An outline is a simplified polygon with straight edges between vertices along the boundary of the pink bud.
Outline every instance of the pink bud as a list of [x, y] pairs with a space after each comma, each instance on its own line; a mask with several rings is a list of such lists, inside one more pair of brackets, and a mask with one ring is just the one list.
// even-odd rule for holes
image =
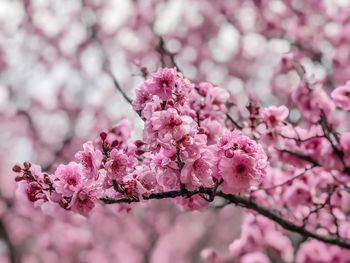
[[145, 67], [141, 67], [141, 71], [144, 76], [147, 76], [149, 73], [148, 69]]
[[136, 156], [137, 155], [142, 155], [145, 151], [138, 149], [135, 151]]
[[119, 145], [119, 141], [118, 140], [114, 140], [111, 145], [111, 147], [117, 147]]
[[177, 126], [182, 124], [183, 122], [181, 118], [177, 118], [175, 121], [175, 123]]
[[51, 182], [50, 178], [49, 178], [48, 174], [44, 174], [44, 181], [46, 184], [50, 184]]
[[174, 107], [175, 104], [173, 100], [169, 99], [167, 102], [167, 106], [170, 107]]
[[16, 183], [17, 182], [24, 180], [25, 179], [21, 176], [16, 176], [15, 179]]
[[18, 173], [22, 172], [22, 168], [18, 165], [17, 164], [13, 166], [12, 171], [16, 173]]
[[234, 154], [234, 151], [231, 149], [229, 149], [224, 152], [226, 158], [233, 158]]
[[205, 128], [201, 127], [198, 127], [198, 134], [205, 134], [206, 132]]
[[144, 145], [145, 143], [141, 140], [136, 140], [134, 143], [137, 148], [138, 146], [138, 148]]
[[24, 162], [24, 164], [23, 164], [25, 169], [27, 170], [30, 169], [31, 165], [31, 163], [29, 162]]
[[103, 132], [101, 134], [100, 132], [100, 137], [102, 141], [105, 141], [107, 137], [107, 133]]

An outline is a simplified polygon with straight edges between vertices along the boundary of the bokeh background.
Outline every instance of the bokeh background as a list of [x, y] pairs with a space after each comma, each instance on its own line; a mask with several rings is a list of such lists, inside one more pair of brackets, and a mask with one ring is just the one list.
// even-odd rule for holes
[[[253, 95], [266, 105], [280, 100], [288, 104], [284, 95], [295, 87], [297, 76], [275, 70], [282, 56], [291, 52], [302, 62], [311, 78], [322, 81], [328, 91], [350, 79], [349, 61], [350, 57], [350, 8], [348, 0], [307, 1], [249, 0], [245, 1], [231, 0], [34, 0], [0, 0], [0, 262], [203, 262], [201, 251], [207, 247], [214, 247], [225, 253], [232, 240], [240, 235], [241, 210], [230, 207], [220, 210], [184, 213], [172, 204], [154, 202], [129, 213], [119, 211], [114, 207], [99, 207], [89, 219], [65, 213], [59, 216], [46, 215], [16, 197], [12, 165], [28, 160], [41, 165], [50, 171], [60, 163], [68, 162], [80, 148], [84, 141], [95, 138], [101, 132], [111, 127], [124, 117], [135, 128], [134, 138], [141, 137], [142, 123], [129, 105], [115, 88], [108, 72], [112, 71], [124, 90], [132, 97], [135, 87], [143, 81], [146, 72], [152, 73], [162, 66], [174, 67], [174, 60], [185, 76], [195, 82], [208, 81], [227, 89], [231, 94], [231, 103], [239, 106], [232, 116], [244, 116], [249, 95]], [[291, 109], [291, 118], [298, 118], [298, 111]], [[227, 254], [228, 262], [233, 262]]]

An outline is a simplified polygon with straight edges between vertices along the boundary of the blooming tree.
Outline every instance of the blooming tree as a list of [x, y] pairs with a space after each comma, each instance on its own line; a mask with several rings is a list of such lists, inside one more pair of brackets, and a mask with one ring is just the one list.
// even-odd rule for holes
[[[24, 109], [18, 106], [8, 120], [25, 119], [27, 135], [37, 150], [51, 152], [49, 160], [43, 158], [44, 168], [29, 161], [13, 167], [17, 184], [16, 212], [30, 208], [24, 200], [29, 200], [38, 210], [27, 214], [40, 222], [47, 222], [47, 215], [66, 220], [65, 225], [53, 223], [48, 227], [63, 232], [61, 228], [68, 227], [73, 231], [65, 233], [75, 249], [86, 250], [94, 239], [99, 243], [95, 260], [111, 261], [114, 257], [112, 244], [117, 244], [122, 225], [110, 231], [96, 227], [94, 238], [76, 238], [87, 233], [76, 228], [81, 217], [71, 217], [73, 213], [90, 219], [93, 225], [119, 217], [133, 220], [130, 227], [136, 229], [148, 226], [150, 233], [139, 231], [139, 242], [131, 240], [130, 251], [140, 250], [140, 254], [127, 260], [134, 262], [157, 260], [144, 253], [157, 243], [157, 236], [171, 226], [171, 218], [181, 213], [175, 208], [161, 210], [168, 200], [185, 211], [211, 211], [215, 225], [215, 213], [232, 205], [244, 208], [240, 238], [234, 240], [226, 251], [202, 247], [195, 253], [210, 262], [350, 262], [349, 212], [350, 138], [347, 112], [350, 108], [350, 74], [346, 66], [349, 61], [347, 42], [349, 5], [327, 1], [215, 1], [191, 1], [187, 10], [181, 1], [127, 1], [125, 9], [130, 13], [118, 22], [108, 21], [108, 11], [115, 1], [78, 1], [66, 9], [59, 6], [52, 8], [38, 1], [23, 1], [22, 6], [25, 17], [20, 21], [22, 37], [32, 39], [29, 45], [16, 47], [19, 51], [31, 50], [30, 62], [48, 68], [54, 78], [57, 74], [51, 68], [56, 57], [87, 79], [100, 78], [111, 87], [97, 105], [74, 102], [66, 92], [70, 82], [60, 77], [55, 109], [45, 110], [45, 102], [30, 101], [30, 106]], [[40, 141], [46, 134], [36, 126], [33, 114], [46, 111], [68, 113], [71, 130], [63, 137], [60, 147], [52, 149], [52, 142]], [[124, 105], [130, 119], [139, 121], [141, 129], [131, 127], [125, 119], [112, 126], [112, 120], [98, 113], [114, 104]], [[96, 116], [92, 121], [91, 133], [76, 134], [74, 126], [86, 109]], [[87, 257], [76, 257], [75, 252], [46, 237], [38, 246], [50, 250], [41, 244], [50, 244], [59, 253], [71, 255], [67, 262], [88, 261]], [[5, 53], [1, 68], [9, 75], [18, 73], [6, 63], [11, 63], [10, 40], [1, 47]], [[4, 78], [3, 84], [9, 94], [20, 94], [21, 81]], [[6, 222], [0, 226], [9, 251], [14, 251], [10, 232], [6, 232]], [[168, 10], [181, 10], [172, 22], [179, 27], [164, 24]], [[46, 10], [46, 19], [52, 14], [58, 18], [46, 26], [38, 12]], [[201, 238], [205, 240], [222, 233], [203, 231]], [[132, 212], [139, 209], [147, 212], [142, 218], [135, 218]], [[69, 18], [58, 24], [61, 9]], [[45, 53], [38, 48], [37, 42], [49, 45]], [[121, 95], [118, 102], [108, 99], [114, 93]], [[127, 77], [137, 71], [138, 83]], [[6, 207], [10, 209], [13, 201], [4, 198]], [[10, 254], [11, 261], [17, 261], [16, 255]], [[50, 253], [45, 253], [44, 260], [50, 260]], [[70, 34], [77, 36], [67, 44]], [[155, 225], [158, 215], [162, 226]], [[95, 57], [94, 63], [89, 63], [89, 57]], [[115, 235], [103, 234], [114, 230]], [[229, 220], [225, 224], [239, 224]], [[68, 28], [69, 22], [76, 26]]]

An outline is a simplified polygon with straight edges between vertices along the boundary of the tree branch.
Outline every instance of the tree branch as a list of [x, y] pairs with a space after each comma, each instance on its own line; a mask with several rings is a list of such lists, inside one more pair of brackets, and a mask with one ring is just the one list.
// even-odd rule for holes
[[0, 221], [0, 236], [4, 241], [7, 247], [10, 261], [12, 263], [16, 263], [18, 262], [18, 258], [17, 257], [15, 248], [11, 241], [9, 236], [5, 225], [3, 221], [1, 219]]
[[[254, 211], [268, 218], [276, 223], [285, 229], [289, 231], [297, 233], [306, 238], [313, 238], [326, 243], [336, 245], [343, 248], [350, 249], [350, 240], [347, 240], [337, 235], [321, 235], [307, 229], [301, 225], [298, 225], [282, 217], [270, 209], [265, 207], [258, 204], [254, 201], [246, 197], [238, 195], [230, 194], [223, 193], [222, 191], [216, 191], [214, 195], [220, 197], [224, 199], [229, 203]], [[101, 199], [105, 204], [126, 203], [132, 203], [139, 202], [142, 200], [163, 199], [179, 197], [189, 198], [198, 194], [206, 194], [210, 196], [213, 195], [213, 188], [202, 188], [193, 191], [189, 191], [185, 189], [182, 189], [178, 191], [172, 191], [156, 193], [152, 193], [148, 195], [144, 195], [137, 199], [133, 199], [125, 197], [123, 198], [117, 199], [106, 197]]]
[[283, 153], [287, 153], [296, 157], [300, 159], [310, 163], [314, 165], [315, 166], [320, 166], [318, 162], [314, 159], [309, 156], [299, 152], [293, 151], [288, 149], [284, 149], [282, 150], [278, 150]]
[[[160, 56], [162, 67], [164, 67], [168, 64], [170, 64], [170, 65], [175, 67], [180, 73], [181, 71], [178, 65], [175, 60], [175, 54], [171, 53], [166, 47], [165, 42], [162, 36], [159, 36], [159, 44], [157, 48], [157, 50]], [[167, 61], [168, 59], [169, 63], [167, 63], [166, 59]]]
[[240, 124], [237, 123], [239, 122], [237, 122], [231, 117], [229, 113], [226, 113], [226, 116], [229, 121], [240, 130], [244, 129], [243, 128]]

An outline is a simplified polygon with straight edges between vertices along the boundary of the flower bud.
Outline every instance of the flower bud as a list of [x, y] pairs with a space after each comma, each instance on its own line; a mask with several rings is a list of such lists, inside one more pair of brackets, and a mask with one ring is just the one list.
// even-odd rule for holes
[[107, 133], [103, 132], [101, 134], [100, 132], [100, 137], [102, 141], [105, 141], [107, 137]]
[[22, 168], [18, 165], [17, 164], [13, 166], [12, 171], [16, 173], [18, 173], [22, 172]]
[[31, 165], [31, 163], [29, 162], [24, 162], [24, 164], [23, 164], [25, 169], [27, 170], [30, 169]]

